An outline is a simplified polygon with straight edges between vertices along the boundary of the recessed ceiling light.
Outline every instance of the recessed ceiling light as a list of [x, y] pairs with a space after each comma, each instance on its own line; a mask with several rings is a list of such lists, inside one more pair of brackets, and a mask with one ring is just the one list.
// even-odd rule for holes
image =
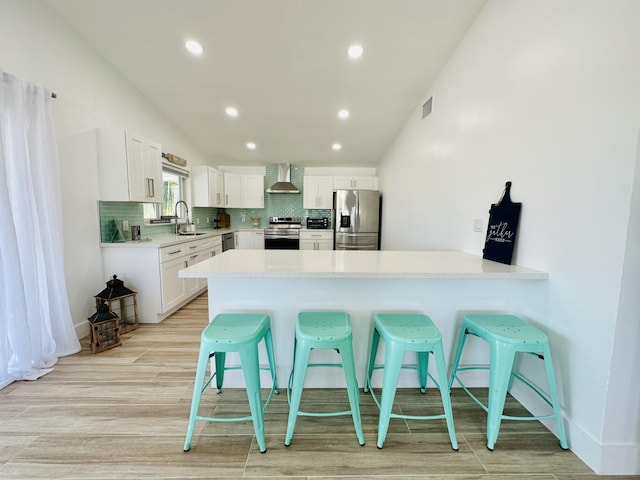
[[347, 52], [349, 57], [353, 59], [355, 59], [360, 58], [363, 54], [363, 47], [359, 45], [353, 45], [349, 47]]
[[185, 43], [185, 46], [189, 52], [195, 55], [200, 55], [203, 53], [203, 49], [202, 45], [198, 42], [193, 40], [190, 40]]
[[226, 114], [231, 117], [237, 117], [238, 115], [238, 110], [234, 107], [227, 107], [225, 110]]
[[251, 150], [255, 150], [256, 148], [256, 144], [253, 142], [247, 142], [246, 147]]
[[335, 151], [337, 151], [341, 150], [342, 147], [341, 144], [337, 143], [335, 143], [332, 145], [332, 149]]
[[338, 117], [342, 119], [345, 119], [349, 117], [349, 111], [345, 109], [343, 109], [338, 111]]

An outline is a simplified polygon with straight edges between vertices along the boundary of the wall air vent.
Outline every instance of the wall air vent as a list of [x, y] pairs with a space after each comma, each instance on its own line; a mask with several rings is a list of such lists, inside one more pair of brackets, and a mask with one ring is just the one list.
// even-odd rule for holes
[[423, 119], [429, 115], [431, 113], [432, 109], [433, 97], [431, 97], [423, 104], [422, 109], [422, 117]]

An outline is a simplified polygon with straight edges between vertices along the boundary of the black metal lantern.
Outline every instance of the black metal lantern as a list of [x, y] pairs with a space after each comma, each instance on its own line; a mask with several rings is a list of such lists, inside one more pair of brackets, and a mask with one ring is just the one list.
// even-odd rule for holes
[[118, 315], [110, 311], [109, 307], [102, 298], [96, 306], [96, 312], [91, 317], [87, 318], [90, 323], [96, 323], [101, 322], [106, 320], [117, 319]]
[[136, 293], [124, 286], [123, 281], [118, 279], [116, 274], [114, 274], [111, 280], [106, 282], [106, 288], [95, 296], [96, 298], [109, 299], [113, 299], [131, 294]]
[[135, 292], [124, 286], [123, 281], [118, 279], [115, 273], [110, 281], [106, 281], [106, 288], [95, 296], [96, 304], [106, 301], [109, 311], [118, 314], [120, 318], [120, 332], [124, 334], [139, 327], [136, 292]]
[[102, 299], [96, 306], [96, 313], [87, 319], [90, 321], [91, 343], [91, 349], [93, 353], [98, 353], [121, 345], [119, 333], [119, 318], [117, 314], [110, 311], [109, 306]]

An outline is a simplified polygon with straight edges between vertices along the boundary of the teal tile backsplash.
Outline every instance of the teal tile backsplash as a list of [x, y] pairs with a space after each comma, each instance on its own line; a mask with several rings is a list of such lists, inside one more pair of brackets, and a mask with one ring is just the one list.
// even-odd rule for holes
[[[230, 216], [232, 228], [251, 228], [251, 222], [250, 217], [260, 217], [260, 227], [265, 228], [268, 224], [268, 220], [270, 216], [287, 217], [301, 217], [304, 227], [306, 216], [331, 217], [331, 210], [303, 210], [303, 194], [271, 194], [265, 192], [265, 207], [261, 209], [243, 209], [229, 208], [225, 210]], [[121, 222], [125, 220], [131, 225], [141, 225], [141, 237], [173, 232], [174, 225], [144, 225], [143, 204], [128, 202], [99, 202], [101, 242], [110, 242], [116, 232], [115, 221]], [[197, 228], [210, 228], [214, 226], [213, 220], [218, 212], [218, 208], [190, 207], [190, 215]], [[303, 167], [291, 167], [291, 182], [302, 191], [303, 187]], [[266, 168], [265, 189], [277, 181], [277, 168], [274, 164]], [[123, 231], [126, 240], [130, 240], [130, 231]], [[241, 222], [244, 213], [246, 222]]]

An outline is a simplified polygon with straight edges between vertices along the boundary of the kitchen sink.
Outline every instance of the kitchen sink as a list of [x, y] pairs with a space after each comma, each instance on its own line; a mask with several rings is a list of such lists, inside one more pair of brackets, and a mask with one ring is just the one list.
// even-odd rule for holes
[[179, 235], [182, 236], [196, 236], [205, 234], [207, 232], [180, 232]]

